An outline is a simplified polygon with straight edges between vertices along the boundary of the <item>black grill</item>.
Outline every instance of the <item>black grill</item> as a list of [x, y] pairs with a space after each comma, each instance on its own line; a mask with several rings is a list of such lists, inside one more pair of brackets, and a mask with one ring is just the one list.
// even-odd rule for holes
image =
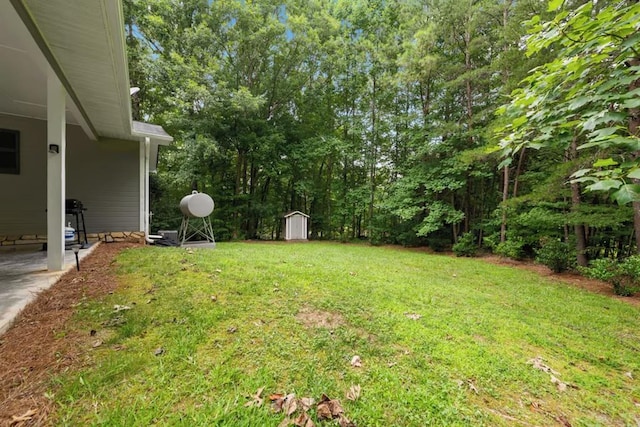
[[[65, 213], [68, 215], [72, 215], [75, 217], [76, 229], [78, 243], [84, 242], [85, 247], [88, 243], [86, 229], [84, 217], [84, 211], [87, 210], [83, 205], [81, 201], [77, 199], [65, 199]], [[82, 233], [85, 239], [81, 240], [80, 237], [81, 237], [80, 233]]]
[[79, 213], [85, 210], [81, 201], [77, 199], [66, 199], [65, 202], [65, 213], [68, 214], [74, 214]]

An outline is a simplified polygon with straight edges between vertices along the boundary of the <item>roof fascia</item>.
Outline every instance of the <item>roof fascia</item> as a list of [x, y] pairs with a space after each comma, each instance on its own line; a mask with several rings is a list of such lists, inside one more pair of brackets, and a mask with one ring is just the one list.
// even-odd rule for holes
[[117, 89], [120, 101], [120, 110], [124, 123], [128, 123], [128, 129], [132, 129], [132, 115], [128, 64], [126, 50], [127, 52], [124, 28], [124, 14], [121, 0], [102, 2], [103, 7], [104, 19], [107, 24], [107, 29], [109, 33], [108, 39], [111, 44], [112, 62], [116, 76]]

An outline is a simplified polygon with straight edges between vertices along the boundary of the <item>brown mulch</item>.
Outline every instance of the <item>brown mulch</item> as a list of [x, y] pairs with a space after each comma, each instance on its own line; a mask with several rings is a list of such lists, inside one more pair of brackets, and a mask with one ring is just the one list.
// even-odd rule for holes
[[556, 281], [568, 284], [591, 292], [609, 296], [610, 297], [640, 307], [640, 293], [630, 297], [623, 297], [614, 294], [612, 285], [602, 281], [585, 277], [579, 274], [570, 272], [554, 273], [546, 266], [529, 261], [518, 261], [493, 255], [489, 255], [479, 258], [485, 261], [494, 264], [514, 267], [534, 272], [543, 277]]
[[[39, 294], [38, 298], [24, 309], [13, 324], [0, 338], [0, 426], [31, 426], [48, 424], [49, 415], [56, 409], [54, 403], [45, 396], [50, 384], [49, 380], [51, 376], [71, 367], [77, 369], [89, 361], [89, 332], [83, 334], [67, 331], [67, 323], [73, 314], [78, 303], [86, 299], [94, 299], [102, 297], [115, 290], [118, 284], [111, 268], [117, 254], [124, 249], [138, 245], [130, 243], [102, 244], [81, 262], [81, 271], [72, 270], [62, 276], [56, 284]], [[23, 421], [16, 421], [15, 417], [25, 416]]]

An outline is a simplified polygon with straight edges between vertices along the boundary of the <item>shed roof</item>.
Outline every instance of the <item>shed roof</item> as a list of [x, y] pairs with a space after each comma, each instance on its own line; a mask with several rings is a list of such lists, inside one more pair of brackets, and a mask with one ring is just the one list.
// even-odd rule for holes
[[306, 217], [306, 218], [310, 218], [310, 216], [300, 211], [295, 211], [288, 213], [284, 215], [284, 218], [288, 218], [296, 215], [300, 215]]

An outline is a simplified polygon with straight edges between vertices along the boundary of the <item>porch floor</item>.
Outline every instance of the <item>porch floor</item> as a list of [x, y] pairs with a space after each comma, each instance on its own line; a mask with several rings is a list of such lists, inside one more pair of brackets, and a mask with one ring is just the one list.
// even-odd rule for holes
[[[62, 271], [54, 272], [47, 271], [47, 265], [46, 252], [34, 247], [30, 248], [0, 251], [0, 335], [6, 331], [23, 308], [30, 302], [36, 298], [39, 292], [50, 287], [65, 273], [76, 266], [73, 250], [65, 250], [65, 266]], [[87, 249], [80, 250], [79, 259], [81, 260], [93, 251], [98, 245], [94, 244]]]

